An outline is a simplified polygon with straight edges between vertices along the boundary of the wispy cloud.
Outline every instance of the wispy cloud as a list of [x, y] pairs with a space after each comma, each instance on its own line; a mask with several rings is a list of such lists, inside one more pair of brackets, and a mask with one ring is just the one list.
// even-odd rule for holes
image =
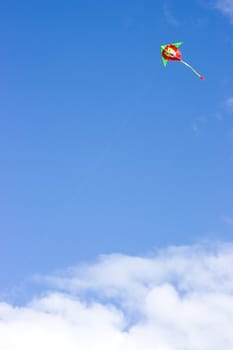
[[233, 24], [233, 0], [217, 0], [216, 3], [216, 8], [220, 10], [221, 12], [229, 17]]
[[41, 279], [50, 285], [50, 292], [46, 292], [43, 296], [33, 298], [31, 302], [23, 307], [18, 307], [5, 303], [0, 303], [0, 350], [48, 350], [52, 349], [83, 350], [153, 350], [193, 350], [199, 349], [208, 350], [231, 349], [233, 345], [233, 336], [232, 332], [233, 322], [233, 245], [220, 245], [208, 248], [199, 246], [181, 247], [173, 247], [159, 251], [154, 256], [146, 257], [129, 256], [116, 254], [100, 257], [97, 262], [89, 265], [72, 268]]
[[178, 18], [176, 14], [174, 12], [172, 6], [170, 6], [169, 2], [165, 2], [163, 5], [163, 14], [165, 19], [167, 23], [175, 27], [180, 26], [188, 26], [186, 25], [192, 26], [201, 27], [205, 26], [206, 22], [206, 19], [202, 17], [198, 17], [192, 16], [189, 18]]
[[198, 117], [194, 119], [192, 123], [192, 129], [197, 136], [199, 135], [203, 127], [207, 122], [207, 118], [205, 117]]
[[228, 107], [228, 111], [229, 109], [232, 113], [233, 111], [233, 97], [229, 97], [226, 101], [226, 106]]
[[222, 218], [225, 223], [233, 228], [233, 217], [229, 216], [223, 216], [223, 218]]
[[163, 7], [163, 10], [164, 16], [167, 22], [168, 23], [174, 26], [178, 26], [180, 23], [179, 21], [172, 12], [171, 8], [169, 7], [167, 3], [165, 3]]

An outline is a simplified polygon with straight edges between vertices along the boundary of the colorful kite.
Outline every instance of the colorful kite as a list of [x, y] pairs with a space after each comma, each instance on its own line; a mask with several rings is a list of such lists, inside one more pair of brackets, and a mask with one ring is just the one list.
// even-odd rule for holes
[[178, 48], [184, 43], [182, 42], [177, 42], [179, 43], [174, 43], [160, 46], [162, 59], [164, 66], [166, 67], [168, 61], [178, 61], [182, 63], [193, 71], [193, 73], [197, 75], [197, 76], [202, 80], [206, 79], [190, 65], [186, 62], [182, 60], [182, 56], [180, 51]]

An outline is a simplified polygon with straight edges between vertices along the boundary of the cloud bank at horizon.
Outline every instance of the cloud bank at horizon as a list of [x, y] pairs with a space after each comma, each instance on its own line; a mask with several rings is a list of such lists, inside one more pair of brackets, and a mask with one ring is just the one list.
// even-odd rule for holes
[[8, 303], [0, 303], [0, 350], [45, 350], [49, 349], [84, 350], [194, 350], [219, 350], [220, 347], [229, 350], [233, 347], [233, 244], [220, 244], [214, 247], [193, 246], [185, 247], [171, 247], [165, 250], [161, 250], [152, 256], [144, 257], [116, 254], [101, 256], [95, 263], [77, 266], [49, 276], [40, 276], [40, 280], [47, 284], [46, 290], [42, 296], [36, 296], [25, 306], [15, 306]]

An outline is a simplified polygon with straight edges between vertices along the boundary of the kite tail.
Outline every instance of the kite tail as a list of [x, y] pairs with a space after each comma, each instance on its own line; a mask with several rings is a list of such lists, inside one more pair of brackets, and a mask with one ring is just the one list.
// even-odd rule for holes
[[199, 79], [204, 80], [205, 78], [198, 72], [190, 65], [186, 62], [181, 59], [180, 62], [182, 63], [193, 71], [193, 73], [199, 77]]

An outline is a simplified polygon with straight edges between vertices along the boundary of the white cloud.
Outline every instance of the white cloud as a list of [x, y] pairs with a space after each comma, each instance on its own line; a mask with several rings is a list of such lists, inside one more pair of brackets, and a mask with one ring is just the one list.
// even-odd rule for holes
[[175, 26], [177, 26], [181, 23], [179, 21], [172, 12], [169, 6], [165, 3], [163, 6], [163, 11], [165, 18], [167, 22], [168, 23]]
[[217, 8], [226, 15], [230, 17], [229, 18], [233, 21], [233, 0], [219, 0], [217, 1], [216, 2], [216, 8]]
[[205, 117], [198, 117], [194, 119], [192, 123], [192, 129], [197, 136], [199, 135], [203, 127], [207, 122], [207, 118]]
[[226, 104], [228, 108], [232, 113], [233, 111], [233, 97], [229, 97], [226, 102]]
[[223, 216], [223, 218], [222, 218], [224, 222], [228, 225], [233, 228], [233, 217], [229, 216]]
[[233, 245], [227, 244], [208, 247], [193, 246], [187, 247], [173, 247], [159, 251], [153, 256], [145, 257], [129, 256], [117, 254], [100, 257], [98, 261], [92, 264], [69, 269], [51, 276], [39, 278], [49, 284], [50, 291], [43, 296], [35, 298], [28, 304], [23, 307], [18, 307], [5, 303], [0, 303], [0, 350], [45, 350], [49, 349], [84, 350], [188, 350], [219, 350], [220, 347], [229, 350], [233, 348]]

